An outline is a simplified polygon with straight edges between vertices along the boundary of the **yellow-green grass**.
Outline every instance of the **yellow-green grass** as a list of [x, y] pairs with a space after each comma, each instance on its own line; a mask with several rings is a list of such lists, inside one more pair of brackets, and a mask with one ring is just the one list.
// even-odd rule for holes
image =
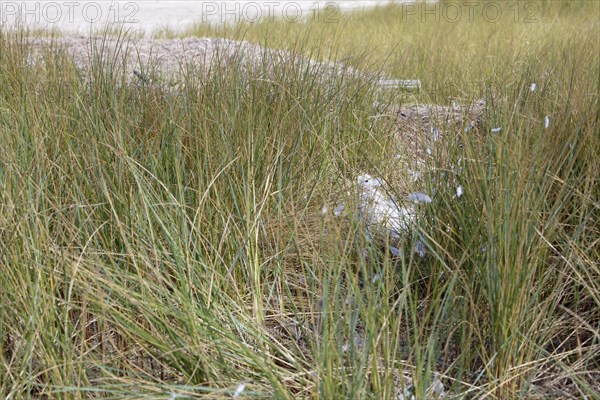
[[[488, 1], [495, 6], [487, 9], [484, 2], [442, 2], [437, 5], [392, 5], [362, 12], [332, 15], [324, 10], [316, 14], [311, 12], [305, 22], [291, 23], [276, 19], [257, 24], [197, 26], [184, 34], [244, 39], [272, 47], [291, 48], [300, 45], [314, 55], [316, 48], [321, 58], [341, 60], [351, 64], [367, 59], [371, 67], [380, 67], [392, 78], [421, 79], [426, 91], [441, 94], [442, 100], [447, 93], [454, 96], [469, 95], [478, 91], [487, 83], [498, 85], [497, 89], [510, 88], [519, 83], [516, 79], [526, 73], [540, 80], [545, 72], [552, 73], [557, 62], [578, 63], [580, 51], [591, 56], [598, 53], [599, 16], [598, 3], [586, 1], [563, 2], [559, 1], [499, 2]], [[501, 14], [492, 13], [498, 6]], [[175, 36], [163, 33], [158, 36]], [[581, 68], [586, 66], [582, 59]]]
[[[600, 148], [598, 9], [590, 2], [539, 2], [538, 23], [512, 22], [492, 24], [483, 18], [455, 23], [402, 19], [402, 9], [392, 7], [339, 18], [339, 24], [266, 24], [221, 30], [199, 27], [190, 34], [220, 35], [303, 52], [316, 58], [344, 59], [362, 70], [384, 70], [390, 77], [422, 79], [424, 91], [410, 95], [410, 102], [450, 103], [450, 95], [469, 101], [486, 96], [490, 108], [484, 132], [456, 132], [460, 140], [431, 149], [422, 190], [435, 196], [432, 204], [419, 206], [419, 226], [397, 246], [402, 256], [392, 258], [385, 247], [371, 242], [352, 211], [348, 185], [360, 172], [396, 177], [398, 143], [373, 102], [407, 102], [406, 94], [381, 91], [366, 82], [340, 76], [333, 91], [286, 64], [272, 80], [242, 78], [235, 65], [202, 78], [190, 71], [184, 92], [175, 96], [152, 87], [128, 87], [108, 70], [109, 60], [95, 64], [90, 80], [81, 81], [64, 53], [49, 51], [46, 65], [27, 66], [26, 39], [16, 33], [0, 32], [0, 397], [12, 398], [231, 398], [241, 383], [246, 398], [396, 398], [411, 378], [416, 399], [423, 399], [437, 378], [444, 384], [448, 398], [598, 398], [600, 374], [599, 156]], [[321, 209], [346, 201], [346, 214], [337, 218]], [[428, 249], [424, 259], [413, 251], [417, 240]]]

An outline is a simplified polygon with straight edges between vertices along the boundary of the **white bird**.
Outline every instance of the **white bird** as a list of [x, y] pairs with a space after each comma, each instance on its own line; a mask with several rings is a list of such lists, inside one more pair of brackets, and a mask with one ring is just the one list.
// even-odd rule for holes
[[400, 207], [396, 201], [384, 191], [384, 185], [381, 179], [366, 174], [358, 176], [357, 181], [359, 192], [359, 210], [361, 217], [365, 222], [370, 230], [379, 230], [387, 231], [392, 238], [398, 238], [409, 231], [410, 227], [415, 223], [415, 213], [413, 207]]

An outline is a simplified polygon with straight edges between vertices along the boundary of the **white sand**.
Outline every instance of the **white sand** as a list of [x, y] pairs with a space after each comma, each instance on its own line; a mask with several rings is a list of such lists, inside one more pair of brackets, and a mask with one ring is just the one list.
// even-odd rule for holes
[[251, 22], [280, 19], [293, 23], [309, 18], [325, 23], [336, 23], [335, 12], [370, 8], [391, 3], [410, 3], [412, 0], [355, 0], [325, 1], [305, 0], [287, 1], [263, 0], [255, 1], [241, 0], [237, 1], [209, 0], [150, 0], [128, 1], [101, 0], [91, 1], [57, 0], [53, 1], [43, 0], [18, 0], [10, 1], [2, 0], [0, 4], [0, 23], [4, 26], [14, 26], [17, 22], [33, 28], [57, 29], [74, 34], [89, 34], [90, 28], [97, 31], [108, 25], [123, 23], [125, 28], [134, 31], [155, 32], [167, 29], [174, 31], [180, 31], [193, 24], [202, 23], [219, 24], [224, 23]]

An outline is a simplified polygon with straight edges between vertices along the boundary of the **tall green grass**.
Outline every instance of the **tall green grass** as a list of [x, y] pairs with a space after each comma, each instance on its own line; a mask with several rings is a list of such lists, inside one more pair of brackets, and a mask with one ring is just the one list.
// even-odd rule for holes
[[[425, 91], [412, 95], [379, 91], [372, 82], [344, 76], [325, 86], [301, 66], [283, 65], [268, 79], [235, 63], [202, 76], [189, 69], [181, 94], [150, 86], [129, 86], [108, 60], [96, 57], [90, 75], [83, 81], [61, 49], [49, 49], [44, 64], [27, 65], [27, 34], [0, 31], [0, 335], [0, 394], [7, 398], [231, 398], [242, 383], [246, 398], [395, 398], [410, 391], [417, 399], [436, 398], [430, 387], [441, 380], [448, 398], [598, 398], [600, 366], [600, 267], [598, 258], [600, 149], [598, 93], [600, 70], [597, 19], [592, 6], [542, 3], [540, 24], [491, 25], [480, 18], [472, 23], [398, 22], [400, 9], [389, 8], [349, 17], [349, 22], [329, 26], [270, 24], [242, 28], [238, 37], [328, 58], [357, 54], [351, 62], [361, 69], [384, 70], [390, 76], [422, 79]], [[370, 240], [352, 210], [353, 194], [349, 184], [362, 172], [391, 177], [408, 176], [394, 157], [403, 147], [374, 103], [450, 102], [449, 95], [470, 101], [487, 96], [490, 111], [481, 132], [452, 132], [459, 140], [433, 147], [424, 182], [411, 187], [435, 195], [432, 205], [419, 205], [419, 225], [399, 244], [400, 258]], [[348, 205], [342, 218], [321, 210], [343, 202]], [[424, 258], [414, 251], [417, 240], [427, 249]], [[322, 28], [335, 40], [317, 40]]]

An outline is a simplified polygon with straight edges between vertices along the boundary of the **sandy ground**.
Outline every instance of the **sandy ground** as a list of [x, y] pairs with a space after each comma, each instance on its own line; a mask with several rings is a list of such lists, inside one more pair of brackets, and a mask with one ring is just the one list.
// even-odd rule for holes
[[316, 61], [288, 51], [264, 48], [254, 43], [217, 38], [201, 38], [195, 37], [171, 39], [134, 38], [130, 40], [114, 37], [75, 35], [69, 35], [56, 38], [36, 37], [31, 39], [27, 60], [29, 64], [43, 63], [45, 51], [55, 47], [64, 50], [72, 57], [76, 66], [84, 76], [90, 65], [90, 54], [101, 55], [104, 60], [114, 60], [117, 69], [124, 69], [130, 83], [154, 82], [162, 84], [177, 85], [185, 80], [184, 76], [191, 65], [197, 71], [207, 72], [214, 66], [223, 67], [234, 62], [247, 70], [270, 74], [282, 66], [293, 64], [302, 73], [309, 71], [317, 77], [322, 84], [327, 84], [334, 75], [341, 74], [358, 78], [367, 79], [383, 88], [391, 89], [420, 90], [420, 80], [392, 79], [383, 75], [362, 72], [338, 62]]
[[340, 63], [315, 61], [289, 51], [270, 49], [245, 41], [237, 41], [219, 38], [197, 38], [165, 39], [139, 38], [128, 40], [115, 37], [95, 37], [70, 35], [52, 39], [43, 37], [33, 38], [30, 42], [28, 64], [44, 63], [44, 52], [51, 48], [60, 48], [72, 56], [75, 66], [85, 75], [91, 64], [90, 54], [100, 57], [105, 60], [113, 60], [116, 67], [124, 70], [132, 83], [154, 82], [159, 83], [183, 81], [186, 73], [191, 65], [197, 71], [208, 72], [214, 65], [223, 68], [234, 62], [246, 70], [255, 70], [261, 73], [269, 73], [285, 65], [295, 64], [301, 72], [307, 68], [322, 79], [323, 83], [336, 74], [343, 73], [366, 78], [378, 78], [377, 76], [363, 73]]
[[193, 24], [202, 23], [219, 24], [223, 23], [256, 22], [268, 20], [283, 19], [291, 23], [298, 22], [304, 19], [313, 19], [323, 23], [336, 23], [335, 12], [363, 9], [393, 3], [409, 3], [413, 0], [352, 0], [330, 1], [301, 0], [291, 1], [262, 0], [258, 1], [240, 0], [236, 1], [210, 0], [159, 0], [118, 1], [110, 0], [82, 1], [62, 0], [49, 1], [45, 0], [16, 0], [12, 1], [2, 0], [0, 4], [0, 23], [5, 26], [14, 26], [17, 22], [34, 28], [57, 29], [73, 34], [89, 34], [91, 29], [97, 31], [109, 25], [122, 23], [126, 29], [148, 33], [154, 33], [163, 30], [180, 31]]

